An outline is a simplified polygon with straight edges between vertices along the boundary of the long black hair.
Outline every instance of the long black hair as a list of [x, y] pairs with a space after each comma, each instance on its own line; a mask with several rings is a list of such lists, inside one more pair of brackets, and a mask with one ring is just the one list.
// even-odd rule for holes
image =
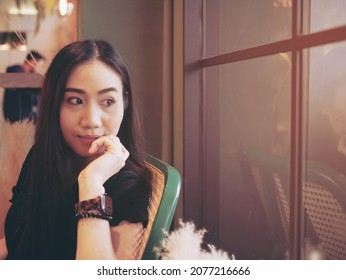
[[[64, 92], [67, 80], [72, 70], [79, 65], [95, 59], [107, 64], [120, 76], [123, 86], [123, 97], [125, 110], [123, 120], [118, 133], [118, 136], [130, 155], [124, 168], [139, 178], [150, 180], [150, 173], [145, 165], [141, 130], [137, 110], [133, 98], [129, 74], [126, 66], [118, 51], [105, 41], [99, 40], [85, 40], [72, 43], [60, 50], [53, 60], [48, 70], [43, 84], [35, 136], [35, 143], [32, 150], [33, 156], [31, 171], [30, 195], [28, 199], [26, 218], [25, 233], [19, 248], [23, 253], [29, 241], [31, 249], [28, 255], [39, 255], [44, 257], [49, 251], [56, 236], [62, 230], [57, 227], [55, 220], [62, 219], [62, 208], [71, 207], [65, 199], [71, 191], [71, 185], [78, 180], [72, 171], [71, 161], [72, 152], [67, 146], [63, 138], [60, 126], [60, 111], [64, 96]], [[46, 248], [47, 252], [35, 252], [36, 248]]]

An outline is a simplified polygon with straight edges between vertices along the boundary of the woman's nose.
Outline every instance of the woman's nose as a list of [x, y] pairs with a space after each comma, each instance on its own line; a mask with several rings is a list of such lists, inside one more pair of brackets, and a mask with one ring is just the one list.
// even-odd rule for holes
[[85, 128], [89, 128], [90, 129], [100, 127], [102, 123], [101, 118], [101, 113], [97, 106], [95, 105], [90, 104], [84, 108], [81, 117], [81, 126]]

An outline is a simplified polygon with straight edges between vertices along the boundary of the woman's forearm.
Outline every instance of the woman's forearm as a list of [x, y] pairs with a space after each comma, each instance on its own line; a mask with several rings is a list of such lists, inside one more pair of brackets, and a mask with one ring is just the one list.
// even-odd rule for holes
[[[98, 218], [89, 217], [87, 218], [82, 218], [78, 221], [77, 234], [77, 244], [76, 259], [115, 259], [115, 254], [113, 249], [110, 228], [109, 221]], [[102, 185], [92, 181], [84, 172], [79, 177], [79, 200], [82, 201], [95, 198], [100, 195], [104, 194], [105, 191]]]
[[110, 226], [108, 221], [102, 219], [94, 218], [83, 218], [78, 221], [77, 238], [77, 246], [76, 259], [92, 259], [96, 260], [107, 259], [117, 259], [113, 248], [110, 230]]
[[4, 237], [0, 239], [0, 259], [2, 260], [6, 259], [6, 258], [8, 254], [6, 243], [5, 237]]

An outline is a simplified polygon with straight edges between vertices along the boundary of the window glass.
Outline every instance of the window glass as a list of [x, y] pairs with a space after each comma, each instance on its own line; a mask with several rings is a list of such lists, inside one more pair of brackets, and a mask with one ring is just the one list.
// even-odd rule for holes
[[340, 26], [346, 24], [345, 9], [346, 11], [346, 1], [342, 0], [329, 0], [327, 5], [326, 0], [311, 0], [311, 32], [315, 32]]
[[[216, 61], [223, 65], [206, 67], [195, 82], [196, 89], [202, 88], [200, 94], [200, 114], [195, 120], [202, 132], [200, 154], [201, 183], [199, 204], [202, 210], [196, 215], [207, 229], [210, 239], [218, 246], [235, 255], [236, 259], [287, 259], [289, 255], [289, 238], [294, 242], [293, 254], [305, 259], [346, 259], [346, 109], [346, 67], [344, 62], [346, 58], [346, 41], [332, 44], [333, 32], [318, 35], [331, 43], [308, 49], [310, 40], [301, 33], [302, 41], [307, 45], [301, 50], [296, 50], [297, 63], [291, 64], [291, 52], [256, 58], [256, 47], [291, 38], [292, 1], [276, 0], [251, 1], [205, 0], [203, 12], [198, 15], [198, 22], [203, 29], [203, 36], [196, 46], [200, 51], [202, 45], [206, 47], [204, 55], [209, 56], [224, 54]], [[346, 25], [342, 10], [346, 10], [346, 2], [339, 0], [326, 1], [320, 0], [295, 2], [304, 10], [298, 11], [297, 26], [303, 25], [305, 31], [316, 32]], [[303, 204], [294, 211], [301, 214], [301, 220], [293, 221], [302, 239], [289, 230], [290, 222], [290, 190], [296, 191], [299, 187], [302, 191], [297, 198]], [[252, 47], [250, 57], [242, 61], [224, 64], [228, 53]], [[303, 170], [290, 170], [291, 148], [298, 144], [295, 155], [303, 158]], [[291, 108], [292, 94], [297, 93], [297, 108]], [[291, 179], [300, 179], [302, 175], [302, 186], [290, 183]], [[303, 143], [291, 143], [291, 131], [298, 133], [294, 139]], [[291, 113], [296, 114], [297, 122], [291, 126]], [[293, 81], [295, 90], [291, 89]]]
[[[218, 123], [216, 118], [207, 118], [207, 150], [207, 172], [217, 172], [219, 179], [219, 186], [212, 185], [212, 189], [218, 188], [219, 200], [219, 210], [205, 209], [206, 213], [210, 212], [218, 213], [219, 243], [220, 247], [234, 253], [236, 258], [243, 259], [284, 259], [288, 257], [288, 234], [289, 212], [288, 206], [289, 196], [289, 189], [290, 117], [290, 92], [291, 60], [289, 54], [285, 53], [206, 69], [207, 93], [207, 115], [218, 114]], [[217, 155], [208, 151], [215, 148], [217, 138], [219, 150]], [[219, 83], [219, 93], [215, 91], [218, 86], [210, 86], [214, 83]], [[215, 205], [206, 203], [206, 207], [215, 207]], [[215, 156], [219, 162], [215, 165]], [[218, 166], [218, 170], [214, 170], [214, 166]], [[214, 110], [218, 105], [219, 111]]]
[[343, 145], [346, 144], [343, 140], [346, 136], [346, 112], [345, 108], [346, 100], [346, 65], [344, 62], [346, 58], [346, 42], [313, 48], [310, 51], [310, 84], [309, 109], [309, 151], [308, 155], [309, 159], [319, 161], [327, 164], [337, 170], [346, 175], [346, 152]]
[[247, 0], [222, 0], [218, 1], [212, 0], [207, 0], [205, 9], [207, 10], [206, 26], [207, 32], [206, 36], [207, 42], [207, 56], [217, 55], [217, 54], [239, 50], [244, 48], [248, 48], [289, 38], [291, 35], [291, 2], [284, 0], [263, 0], [259, 1]]
[[305, 227], [305, 258], [340, 259], [346, 259], [346, 178], [346, 112], [345, 108], [346, 100], [346, 66], [344, 62], [346, 58], [346, 43], [339, 43], [312, 48], [310, 52], [310, 85], [309, 106], [307, 180], [304, 185], [303, 192], [304, 209], [306, 214]]

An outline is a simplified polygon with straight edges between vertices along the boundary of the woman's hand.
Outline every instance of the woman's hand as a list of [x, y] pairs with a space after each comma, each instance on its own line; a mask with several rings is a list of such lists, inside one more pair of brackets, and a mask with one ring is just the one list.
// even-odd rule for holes
[[103, 184], [112, 176], [120, 171], [124, 166], [129, 155], [129, 153], [119, 140], [119, 138], [113, 135], [101, 137], [95, 140], [91, 145], [89, 152], [91, 156], [93, 155], [98, 156], [84, 168], [79, 175], [78, 179], [79, 185], [79, 195], [80, 201], [83, 200], [93, 198], [104, 193], [104, 189]]

